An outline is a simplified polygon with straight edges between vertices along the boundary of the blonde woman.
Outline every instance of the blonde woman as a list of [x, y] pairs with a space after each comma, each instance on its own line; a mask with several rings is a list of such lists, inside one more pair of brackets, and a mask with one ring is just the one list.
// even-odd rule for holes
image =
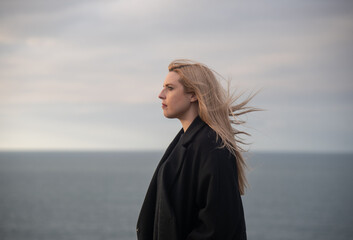
[[242, 133], [233, 128], [231, 124], [241, 124], [242, 122], [237, 119], [238, 115], [256, 110], [245, 106], [251, 98], [237, 105], [232, 105], [234, 101], [222, 87], [216, 78], [215, 73], [203, 64], [186, 60], [175, 60], [169, 66], [169, 72], [166, 77], [159, 97], [162, 101], [163, 115], [168, 118], [176, 118], [180, 120], [182, 128], [167, 149], [156, 169], [147, 192], [139, 217], [137, 225], [138, 240], [201, 240], [212, 239], [227, 240], [246, 239], [246, 230], [241, 196], [244, 192], [246, 185], [244, 169], [246, 165], [242, 156], [237, 135]]

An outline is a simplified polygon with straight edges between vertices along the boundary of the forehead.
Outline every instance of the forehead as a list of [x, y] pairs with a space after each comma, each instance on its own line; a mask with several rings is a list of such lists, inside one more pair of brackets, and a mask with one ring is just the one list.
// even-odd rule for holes
[[175, 72], [171, 71], [173, 72], [169, 72], [166, 77], [164, 83], [164, 85], [171, 84], [175, 85], [182, 84], [179, 81], [180, 76]]

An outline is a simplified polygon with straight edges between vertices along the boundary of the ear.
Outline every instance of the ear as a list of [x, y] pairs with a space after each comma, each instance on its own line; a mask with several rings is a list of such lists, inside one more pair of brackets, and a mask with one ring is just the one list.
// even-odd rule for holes
[[190, 102], [196, 102], [198, 100], [196, 95], [194, 94], [196, 93], [192, 93], [190, 98]]

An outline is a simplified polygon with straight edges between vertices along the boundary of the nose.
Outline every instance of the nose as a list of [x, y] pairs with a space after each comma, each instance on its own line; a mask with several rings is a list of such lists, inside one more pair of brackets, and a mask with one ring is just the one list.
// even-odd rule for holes
[[163, 99], [165, 99], [165, 95], [164, 90], [163, 88], [162, 90], [158, 96], [158, 98]]

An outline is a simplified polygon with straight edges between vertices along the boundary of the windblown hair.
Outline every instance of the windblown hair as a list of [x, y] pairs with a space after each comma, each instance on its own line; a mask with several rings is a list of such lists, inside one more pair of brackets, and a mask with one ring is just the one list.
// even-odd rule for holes
[[180, 76], [179, 80], [184, 87], [186, 93], [194, 93], [198, 100], [198, 113], [201, 119], [212, 128], [221, 139], [223, 143], [223, 147], [225, 147], [235, 156], [237, 168], [239, 190], [241, 195], [245, 194], [245, 189], [248, 185], [245, 173], [247, 166], [242, 154], [245, 150], [240, 145], [246, 144], [239, 135], [251, 135], [243, 131], [239, 131], [231, 125], [240, 125], [245, 123], [245, 121], [238, 119], [239, 116], [250, 112], [261, 110], [256, 108], [246, 106], [249, 101], [257, 94], [255, 93], [239, 104], [235, 104], [235, 102], [239, 97], [234, 97], [234, 94], [230, 94], [229, 85], [227, 90], [224, 89], [216, 77], [217, 73], [205, 65], [194, 61], [182, 59], [172, 61], [168, 67], [169, 71], [175, 72]]

